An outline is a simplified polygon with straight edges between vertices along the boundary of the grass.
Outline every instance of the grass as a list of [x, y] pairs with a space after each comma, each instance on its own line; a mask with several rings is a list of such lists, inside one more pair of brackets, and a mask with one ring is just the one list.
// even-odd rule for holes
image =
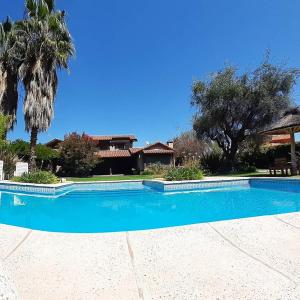
[[[105, 176], [83, 177], [71, 177], [66, 179], [69, 181], [80, 182], [97, 181], [101, 181], [134, 180], [139, 180], [150, 179], [159, 178], [162, 176], [148, 175], [113, 175], [111, 176]], [[241, 173], [243, 172], [236, 173], [224, 174], [212, 175], [218, 177], [218, 176], [223, 177], [281, 177], [296, 178], [300, 178], [300, 175], [293, 176], [289, 175], [288, 176], [284, 175], [282, 175], [279, 171], [276, 176], [272, 175], [269, 174], [268, 170], [262, 170], [264, 171], [256, 172], [247, 172]]]
[[78, 182], [95, 181], [105, 181], [124, 180], [135, 180], [152, 179], [156, 178], [159, 176], [149, 175], [115, 175], [117, 176], [111, 175], [113, 176], [102, 176], [84, 177], [78, 177], [66, 178], [70, 181]]
[[220, 174], [215, 176], [230, 177], [281, 177], [296, 178], [300, 178], [300, 175], [290, 176], [292, 175], [281, 175], [281, 172], [279, 171], [278, 170], [276, 175], [270, 175], [268, 170], [262, 170], [259, 172], [246, 172], [242, 173], [242, 172], [226, 174]]

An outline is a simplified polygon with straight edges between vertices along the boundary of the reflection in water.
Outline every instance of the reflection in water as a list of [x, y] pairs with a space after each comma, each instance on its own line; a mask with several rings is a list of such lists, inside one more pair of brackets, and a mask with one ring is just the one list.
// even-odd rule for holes
[[22, 201], [21, 197], [17, 195], [14, 195], [13, 198], [13, 202], [14, 206], [22, 206], [26, 205], [24, 201]]

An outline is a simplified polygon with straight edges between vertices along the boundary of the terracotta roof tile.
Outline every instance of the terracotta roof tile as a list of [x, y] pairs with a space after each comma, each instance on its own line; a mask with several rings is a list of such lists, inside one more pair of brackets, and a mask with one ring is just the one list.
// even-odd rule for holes
[[131, 154], [135, 154], [141, 151], [142, 150], [144, 149], [142, 148], [129, 148], [129, 150]]
[[164, 149], [153, 149], [149, 150], [143, 150], [143, 153], [146, 154], [173, 154], [174, 152], [174, 150]]
[[109, 141], [114, 140], [127, 139], [131, 141], [137, 141], [136, 137], [133, 135], [117, 135], [101, 136], [97, 136], [89, 135], [90, 138], [95, 141]]
[[45, 144], [46, 146], [50, 147], [54, 147], [63, 142], [61, 141], [63, 140], [58, 139], [54, 138], [56, 139], [53, 139]]
[[130, 154], [129, 150], [101, 150], [99, 151], [98, 151], [94, 154], [96, 155], [103, 158], [110, 158], [127, 157], [131, 157], [131, 152]]
[[156, 149], [163, 150], [169, 150], [173, 152], [174, 152], [174, 149], [165, 144], [164, 144], [160, 142], [156, 142], [154, 143], [149, 145], [145, 147], [144, 146], [144, 150], [152, 150]]

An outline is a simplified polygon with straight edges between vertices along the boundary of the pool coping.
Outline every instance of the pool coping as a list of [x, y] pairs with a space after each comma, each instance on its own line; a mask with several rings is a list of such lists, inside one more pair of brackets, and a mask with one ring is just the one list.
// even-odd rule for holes
[[[298, 256], [294, 249], [298, 245], [297, 232], [299, 213], [284, 214], [179, 226], [139, 231], [85, 234], [55, 233], [21, 228], [11, 225], [1, 225], [1, 231], [4, 236], [2, 248], [4, 249], [3, 258], [7, 253], [14, 253], [2, 262], [3, 271], [0, 264], [0, 274], [17, 296], [12, 298], [40, 299], [75, 298], [93, 298], [96, 289], [98, 299], [140, 299], [141, 290], [145, 298], [184, 298], [187, 294], [187, 290], [198, 298], [210, 299], [219, 296], [226, 299], [238, 298], [243, 299], [250, 297], [267, 299], [270, 294], [282, 299], [287, 295], [297, 300], [299, 279], [289, 265], [297, 266]], [[263, 278], [267, 278], [272, 283], [262, 289]], [[87, 259], [82, 262], [82, 249], [84, 249]], [[57, 280], [53, 274], [61, 274], [61, 281]], [[201, 282], [201, 289], [196, 286], [194, 282]], [[14, 246], [19, 243], [18, 250], [14, 252]], [[4, 289], [5, 296], [11, 295]], [[46, 269], [45, 276], [39, 276]], [[242, 287], [237, 292], [237, 285]], [[179, 284], [179, 290], [174, 282]], [[25, 239], [21, 244], [20, 238]], [[284, 243], [280, 238], [284, 237]], [[171, 273], [164, 270], [172, 270]], [[22, 238], [31, 235], [26, 239]]]
[[135, 183], [141, 183], [146, 186], [160, 191], [180, 190], [184, 190], [213, 187], [235, 185], [240, 183], [245, 184], [253, 180], [258, 181], [284, 182], [286, 183], [291, 182], [296, 183], [300, 183], [300, 178], [264, 177], [208, 177], [201, 180], [170, 181], [158, 179], [145, 179], [123, 180], [96, 181], [80, 182], [75, 182], [71, 181], [54, 184], [44, 184], [22, 183], [14, 182], [5, 180], [0, 182], [0, 189], [4, 191], [25, 192], [47, 194], [55, 194], [64, 190], [69, 187], [79, 185], [107, 185]]

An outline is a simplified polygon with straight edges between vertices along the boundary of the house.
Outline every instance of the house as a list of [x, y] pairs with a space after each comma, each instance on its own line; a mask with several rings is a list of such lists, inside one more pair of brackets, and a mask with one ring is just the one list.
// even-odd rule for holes
[[[174, 156], [175, 152], [173, 148], [173, 142], [168, 142], [166, 144], [158, 142], [142, 147], [134, 147], [134, 143], [137, 142], [137, 138], [133, 135], [121, 135], [99, 136], [87, 135], [95, 144], [97, 150], [94, 154], [99, 158], [99, 162], [92, 173], [97, 174], [130, 174], [143, 171], [149, 164], [159, 163], [165, 165], [174, 165]], [[59, 149], [59, 146], [62, 141], [58, 139], [55, 139], [45, 144], [54, 149]]]
[[50, 141], [45, 144], [46, 146], [51, 148], [55, 150], [59, 150], [60, 145], [62, 142], [62, 140], [56, 138]]
[[291, 139], [290, 134], [283, 134], [279, 135], [274, 135], [264, 136], [264, 138], [263, 145], [267, 147], [278, 146], [278, 145], [289, 144], [291, 143]]

